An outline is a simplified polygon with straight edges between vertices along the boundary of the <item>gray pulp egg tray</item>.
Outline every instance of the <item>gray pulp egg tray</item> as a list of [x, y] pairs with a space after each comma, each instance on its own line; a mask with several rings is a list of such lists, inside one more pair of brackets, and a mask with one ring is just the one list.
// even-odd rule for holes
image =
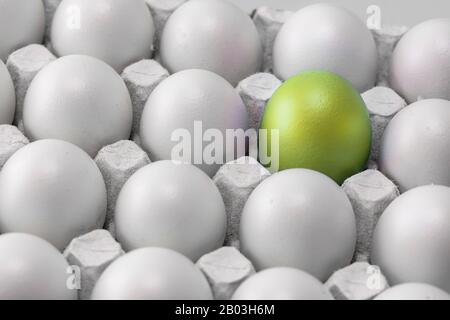
[[[358, 232], [354, 263], [334, 273], [325, 284], [336, 299], [371, 299], [389, 286], [384, 276], [376, 289], [367, 287], [368, 271], [371, 267], [368, 262], [372, 232], [381, 213], [399, 194], [398, 188], [377, 169], [380, 139], [386, 126], [396, 113], [406, 106], [406, 102], [387, 85], [388, 63], [394, 46], [407, 29], [402, 27], [373, 31], [379, 54], [378, 86], [362, 94], [370, 113], [373, 130], [373, 147], [367, 170], [346, 180], [342, 187], [352, 203], [356, 216]], [[106, 230], [97, 230], [74, 239], [63, 253], [70, 264], [79, 266], [81, 271], [81, 284], [80, 299], [89, 299], [93, 286], [105, 268], [123, 254], [122, 246], [115, 240], [113, 218], [115, 201], [122, 187], [129, 177], [139, 169], [150, 163], [149, 157], [140, 147], [138, 124], [145, 104], [149, 96], [159, 83], [169, 76], [169, 72], [158, 63], [158, 52], [153, 60], [143, 60], [127, 67], [121, 75], [131, 94], [134, 115], [132, 140], [121, 141], [103, 148], [95, 158], [106, 182], [108, 196]], [[240, 283], [255, 272], [251, 262], [239, 252], [238, 228], [241, 211], [250, 194], [270, 173], [255, 161], [239, 164], [235, 161], [224, 165], [213, 178], [223, 197], [229, 222], [225, 247], [204, 256], [196, 263], [207, 277], [216, 299], [229, 299]], [[14, 126], [0, 125], [0, 170], [11, 155], [29, 142], [23, 133], [22, 113], [25, 94], [33, 78], [42, 68], [55, 59], [47, 36], [46, 45], [33, 44], [18, 50], [11, 54], [7, 62], [7, 67], [12, 77], [17, 97], [17, 105]], [[262, 113], [268, 100], [281, 83], [271, 72], [272, 57], [271, 50], [276, 34], [292, 12], [262, 7], [253, 12], [253, 20], [263, 40], [264, 52], [264, 72], [250, 76], [239, 83], [236, 89], [241, 96], [249, 112], [251, 127], [258, 128]], [[180, 0], [172, 9], [152, 7], [158, 40], [165, 23], [172, 12], [184, 1]], [[60, 0], [46, 0], [47, 21], [51, 21], [52, 16]]]

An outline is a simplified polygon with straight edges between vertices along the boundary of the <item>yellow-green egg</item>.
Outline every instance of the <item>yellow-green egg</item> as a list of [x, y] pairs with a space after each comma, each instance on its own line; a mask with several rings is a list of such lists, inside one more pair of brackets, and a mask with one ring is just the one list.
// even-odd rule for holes
[[[289, 79], [276, 91], [266, 107], [260, 129], [267, 129], [268, 139], [268, 152], [277, 163], [272, 163], [271, 167], [280, 170], [295, 168], [307, 168], [321, 172], [334, 179], [337, 183], [341, 183], [350, 176], [357, 173], [363, 169], [369, 156], [371, 144], [371, 126], [368, 111], [360, 95], [348, 81], [333, 73], [322, 71], [308, 71], [299, 74]], [[277, 131], [279, 136], [279, 143], [275, 145], [271, 137]]]

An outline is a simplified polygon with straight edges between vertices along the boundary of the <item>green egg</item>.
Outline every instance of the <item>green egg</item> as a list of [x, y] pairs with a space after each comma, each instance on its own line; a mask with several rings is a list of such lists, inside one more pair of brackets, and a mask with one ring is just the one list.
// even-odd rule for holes
[[[336, 74], [324, 71], [307, 71], [288, 79], [274, 94], [266, 107], [260, 129], [267, 129], [268, 139], [267, 150], [273, 156], [278, 149], [279, 158], [275, 157], [276, 164], [271, 163], [271, 168], [282, 170], [293, 168], [307, 168], [324, 173], [340, 184], [347, 178], [363, 170], [369, 157], [371, 145], [371, 125], [369, 115], [365, 104], [360, 95], [349, 82]], [[279, 140], [278, 145], [272, 145], [271, 141], [272, 129], [278, 130]]]

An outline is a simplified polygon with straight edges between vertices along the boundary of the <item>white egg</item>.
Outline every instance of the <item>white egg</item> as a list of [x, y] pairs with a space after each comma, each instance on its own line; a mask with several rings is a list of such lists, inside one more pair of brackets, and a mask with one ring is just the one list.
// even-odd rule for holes
[[129, 253], [115, 261], [106, 269], [97, 282], [92, 294], [92, 300], [212, 300], [212, 295], [211, 290], [206, 279], [198, 268], [188, 259], [182, 255], [171, 250], [159, 248], [143, 248]]
[[280, 267], [278, 268], [273, 268], [262, 271], [252, 276], [241, 284], [233, 295], [232, 300], [334, 300], [330, 293], [320, 281], [307, 273], [293, 268]]
[[33, 43], [41, 43], [44, 37], [45, 25], [45, 17], [44, 6], [41, 0], [0, 0], [0, 57], [5, 63], [10, 53], [20, 48]]
[[436, 287], [427, 284], [419, 283], [404, 283], [406, 284], [397, 285], [388, 289], [377, 296], [374, 300], [450, 300], [450, 294]]
[[295, 13], [282, 27], [275, 41], [273, 54], [274, 64], [274, 73], [280, 78], [285, 80], [303, 71], [310, 70], [323, 70], [335, 73], [349, 80], [358, 91], [363, 92], [373, 87], [375, 83], [377, 70], [377, 49], [371, 33], [363, 22], [352, 13], [343, 8], [330, 4], [321, 3], [308, 6]]
[[237, 85], [239, 81], [259, 71], [262, 64], [262, 47], [260, 38], [256, 28], [249, 16], [239, 8], [229, 2], [221, 0], [193, 0], [185, 3], [172, 14], [164, 28], [161, 40], [160, 51], [162, 62], [172, 73], [187, 69], [205, 69], [217, 73], [229, 81], [232, 85]]
[[69, 266], [63, 255], [54, 247], [46, 241], [33, 235], [16, 233], [9, 233], [0, 236], [0, 255], [1, 259], [0, 268], [0, 300], [76, 300], [78, 296], [78, 291], [67, 287], [69, 274], [67, 272]]
[[[151, 94], [146, 104], [141, 120], [140, 135], [143, 147], [150, 155], [151, 160], [185, 160], [196, 165], [212, 177], [226, 160], [232, 160], [245, 155], [245, 141], [238, 141], [236, 153], [234, 148], [227, 148], [226, 129], [247, 129], [248, 123], [248, 115], [243, 102], [236, 90], [223, 78], [211, 72], [204, 70], [185, 70], [171, 76], [162, 82]], [[221, 134], [221, 139], [215, 145], [219, 153], [210, 152], [214, 157], [209, 158], [207, 148], [213, 141], [205, 141], [204, 136], [209, 128]], [[184, 155], [179, 159], [173, 159], [181, 153]], [[184, 147], [181, 152], [178, 147]], [[189, 159], [184, 159], [187, 154]]]
[[15, 92], [14, 86], [10, 75], [4, 63], [0, 59], [0, 124], [10, 124], [13, 122], [15, 111], [15, 105], [16, 101]]
[[434, 19], [423, 22], [414, 27], [407, 33], [402, 38], [397, 45], [392, 56], [390, 72], [390, 85], [411, 104], [419, 99], [438, 98], [450, 100], [450, 18], [446, 19]]
[[0, 174], [0, 233], [21, 232], [30, 233], [45, 239], [61, 250], [75, 237], [103, 226], [106, 212], [106, 190], [103, 178], [94, 161], [82, 150], [76, 146], [60, 140], [42, 140], [30, 144], [20, 149], [7, 161]]
[[144, 0], [63, 0], [56, 11], [52, 24], [51, 35], [52, 45], [57, 55], [61, 56], [73, 54], [86, 54], [100, 59], [111, 65], [116, 71], [120, 72], [129, 65], [142, 59], [149, 58], [151, 54], [153, 44], [155, 29], [151, 14]]
[[374, 231], [371, 261], [380, 267], [391, 285], [409, 282], [418, 282], [431, 284], [450, 292], [450, 187], [430, 185], [416, 188], [405, 193], [392, 202], [382, 215]]
[[391, 120], [384, 133], [381, 144], [379, 164], [380, 170], [390, 178], [399, 186], [402, 192], [418, 186], [430, 184], [450, 185], [450, 101], [437, 99], [428, 99], [414, 103], [403, 109]]
[[167, 160], [153, 163], [139, 170], [126, 182], [118, 197], [115, 214], [115, 223], [117, 238], [126, 251], [149, 246], [163, 247], [175, 250], [196, 261], [203, 255], [221, 247], [224, 241], [226, 226], [226, 218], [225, 207], [221, 195], [212, 180], [200, 170], [192, 165], [180, 164]]
[[42, 69], [33, 80], [27, 92], [24, 104], [23, 118], [26, 135], [33, 140], [52, 138], [64, 140], [76, 144], [94, 157], [102, 147], [130, 137], [132, 122], [132, 108], [131, 99], [127, 88], [121, 77], [109, 66], [98, 59], [87, 56], [74, 55], [61, 58], [51, 63]]
[[244, 208], [241, 219], [240, 232], [240, 240], [242, 252], [251, 260], [257, 270], [274, 267], [285, 266], [297, 268], [305, 271], [323, 281], [327, 279], [334, 271], [349, 264], [353, 255], [356, 241], [356, 229], [354, 213], [350, 202], [340, 187], [332, 180], [323, 174], [305, 169], [290, 169], [273, 175], [261, 183], [250, 196]]

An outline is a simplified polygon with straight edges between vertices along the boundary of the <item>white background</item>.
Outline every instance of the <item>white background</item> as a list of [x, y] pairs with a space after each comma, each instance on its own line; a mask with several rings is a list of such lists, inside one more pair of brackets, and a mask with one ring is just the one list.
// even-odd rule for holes
[[280, 8], [293, 10], [297, 10], [309, 4], [323, 2], [339, 4], [353, 11], [365, 21], [367, 16], [365, 11], [369, 5], [377, 5], [381, 8], [382, 18], [382, 25], [404, 25], [411, 26], [427, 19], [441, 17], [450, 18], [450, 0], [327, 0], [260, 0], [229, 0], [242, 7], [250, 13], [256, 7], [264, 5], [275, 8]]

